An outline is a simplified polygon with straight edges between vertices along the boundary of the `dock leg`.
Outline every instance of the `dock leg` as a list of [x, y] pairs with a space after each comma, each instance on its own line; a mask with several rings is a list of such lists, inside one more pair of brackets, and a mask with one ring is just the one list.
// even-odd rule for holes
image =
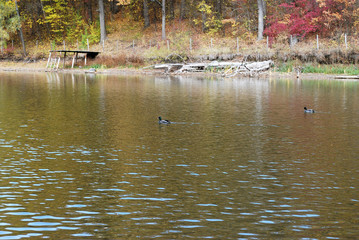
[[66, 56], [66, 52], [64, 52], [63, 66], [63, 70], [65, 67], [65, 62]]
[[57, 70], [59, 68], [60, 60], [61, 60], [59, 56], [58, 61], [56, 68]]
[[85, 61], [84, 65], [86, 66], [87, 62], [87, 54], [85, 54]]
[[57, 59], [55, 58], [56, 59], [52, 59], [51, 58], [49, 67], [50, 69], [55, 67], [56, 65]]
[[49, 63], [51, 59], [51, 55], [52, 53], [50, 51], [49, 56], [47, 63], [46, 68], [48, 68]]
[[72, 69], [74, 66], [76, 56], [76, 54], [74, 54], [72, 62]]

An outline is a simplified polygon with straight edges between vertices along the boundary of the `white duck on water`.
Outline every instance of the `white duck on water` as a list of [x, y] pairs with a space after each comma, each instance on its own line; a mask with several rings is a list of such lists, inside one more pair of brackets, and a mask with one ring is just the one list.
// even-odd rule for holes
[[304, 112], [307, 113], [314, 113], [316, 112], [312, 109], [307, 109], [307, 107], [304, 107]]
[[172, 123], [168, 120], [163, 120], [160, 115], [158, 118], [159, 119], [158, 123], [161, 124], [169, 124]]

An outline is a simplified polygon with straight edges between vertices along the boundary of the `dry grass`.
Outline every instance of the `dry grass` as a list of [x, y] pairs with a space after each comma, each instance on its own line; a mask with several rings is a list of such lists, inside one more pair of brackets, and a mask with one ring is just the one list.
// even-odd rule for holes
[[129, 67], [139, 67], [144, 65], [144, 60], [141, 56], [134, 54], [129, 54], [123, 53], [121, 54], [117, 54], [112, 56], [110, 55], [100, 55], [96, 58], [92, 60], [89, 61], [88, 65], [91, 66], [101, 66], [105, 68]]
[[[103, 43], [94, 44], [90, 46], [90, 50], [102, 52], [95, 60], [89, 62], [90, 65], [96, 65], [108, 68], [125, 67], [139, 67], [156, 62], [164, 61], [169, 55], [174, 54], [179, 55], [185, 59], [197, 59], [198, 56], [206, 55], [237, 54], [239, 58], [251, 61], [259, 61], [269, 59], [280, 62], [296, 61], [298, 65], [307, 62], [311, 62], [323, 64], [351, 64], [359, 60], [359, 41], [350, 37], [346, 47], [343, 39], [334, 40], [328, 39], [321, 39], [319, 49], [317, 49], [315, 37], [301, 42], [292, 47], [289, 46], [288, 38], [282, 36], [268, 46], [266, 40], [260, 41], [256, 41], [255, 36], [248, 34], [244, 38], [239, 37], [239, 44], [237, 47], [237, 37], [227, 35], [226, 37], [220, 36], [210, 36], [202, 33], [188, 21], [172, 21], [167, 24], [167, 40], [161, 40], [161, 24], [152, 24], [150, 28], [144, 29], [140, 23], [126, 19], [120, 19], [110, 22], [108, 39]], [[27, 42], [27, 49], [31, 58], [39, 59], [48, 57], [48, 52], [51, 48], [49, 43], [31, 43]], [[21, 55], [21, 48], [17, 45], [11, 55]], [[65, 49], [78, 49], [78, 43], [74, 43], [71, 45], [67, 45]], [[63, 49], [63, 45], [59, 44], [56, 48]], [[192, 50], [190, 50], [190, 41], [192, 44]]]

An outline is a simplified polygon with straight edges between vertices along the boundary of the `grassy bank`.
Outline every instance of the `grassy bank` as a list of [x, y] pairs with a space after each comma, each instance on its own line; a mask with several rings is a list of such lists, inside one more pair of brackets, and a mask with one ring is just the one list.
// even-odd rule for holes
[[287, 62], [277, 63], [273, 71], [282, 73], [295, 72], [299, 71], [302, 73], [312, 73], [325, 74], [342, 75], [340, 74], [349, 75], [359, 75], [359, 68], [357, 65], [353, 64], [334, 64], [328, 65], [316, 63], [299, 63], [295, 61], [291, 61]]

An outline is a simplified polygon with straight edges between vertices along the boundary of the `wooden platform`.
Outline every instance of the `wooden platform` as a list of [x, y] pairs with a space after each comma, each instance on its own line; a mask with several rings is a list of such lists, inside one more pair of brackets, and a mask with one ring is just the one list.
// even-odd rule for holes
[[[84, 54], [85, 60], [85, 66], [87, 62], [87, 58], [89, 58], [94, 59], [100, 52], [93, 51], [79, 50], [51, 50], [49, 56], [46, 68], [51, 68], [58, 69], [61, 60], [61, 56], [63, 53], [63, 68], [65, 67], [65, 63], [67, 54], [73, 54], [72, 65], [72, 69], [74, 66], [74, 65], [77, 61], [79, 54]], [[53, 58], [52, 59], [52, 54], [54, 53], [59, 53], [60, 56]]]

